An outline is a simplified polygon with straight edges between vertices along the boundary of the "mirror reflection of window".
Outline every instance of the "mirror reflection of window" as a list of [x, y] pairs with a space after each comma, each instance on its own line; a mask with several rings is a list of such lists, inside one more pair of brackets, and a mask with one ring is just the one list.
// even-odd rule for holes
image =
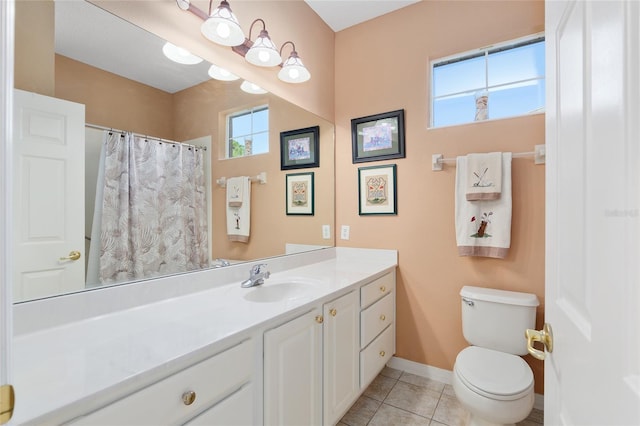
[[269, 109], [268, 105], [261, 105], [250, 109], [232, 113], [227, 116], [227, 158], [234, 158], [252, 155], [263, 154], [269, 152]]

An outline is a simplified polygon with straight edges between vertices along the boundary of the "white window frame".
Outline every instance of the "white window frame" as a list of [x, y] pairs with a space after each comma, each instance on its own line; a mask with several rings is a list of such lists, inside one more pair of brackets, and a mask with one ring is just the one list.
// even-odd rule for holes
[[[231, 157], [231, 150], [230, 141], [231, 137], [230, 132], [231, 122], [232, 118], [243, 115], [249, 114], [253, 115], [256, 111], [257, 112], [264, 110], [269, 110], [269, 104], [262, 104], [232, 112], [226, 114], [225, 119], [225, 155], [226, 159], [244, 158], [248, 155], [246, 155], [239, 157]], [[252, 133], [245, 135], [246, 136], [257, 134], [252, 129]], [[269, 152], [269, 144], [267, 144], [267, 152], [262, 153], [260, 154], [265, 154]], [[267, 137], [269, 134], [270, 130], [271, 129], [267, 128]], [[253, 126], [253, 119], [252, 124]]]
[[[483, 88], [479, 88], [473, 91], [478, 91], [530, 81], [535, 79], [515, 81], [489, 87], [488, 80], [488, 55], [496, 52], [514, 48], [528, 44], [532, 44], [538, 41], [545, 41], [545, 32], [538, 33], [472, 50], [441, 58], [438, 58], [430, 61], [430, 83], [429, 106], [429, 128], [439, 128], [471, 124], [477, 121], [472, 121], [448, 125], [434, 126], [434, 92], [434, 68], [439, 65], [462, 61], [483, 56], [485, 57], [485, 84]], [[485, 120], [485, 121], [506, 119], [534, 113], [529, 114], [517, 114], [513, 116]], [[535, 80], [546, 80], [546, 73], [542, 76], [538, 76]], [[545, 109], [544, 106], [535, 112], [536, 113], [544, 113]], [[458, 94], [463, 94], [470, 93], [468, 89]], [[445, 96], [455, 95], [459, 93], [450, 93]]]

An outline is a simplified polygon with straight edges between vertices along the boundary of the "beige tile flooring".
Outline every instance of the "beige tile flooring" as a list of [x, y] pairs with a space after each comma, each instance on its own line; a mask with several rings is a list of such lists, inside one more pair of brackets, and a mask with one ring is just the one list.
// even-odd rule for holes
[[[399, 425], [406, 426], [410, 425], [421, 426], [459, 426], [463, 425], [467, 415], [466, 410], [459, 405], [451, 386], [437, 381], [387, 367], [382, 371], [340, 421], [337, 426], [390, 426]], [[543, 411], [534, 409], [528, 418], [518, 424], [518, 426], [540, 426], [543, 422]]]

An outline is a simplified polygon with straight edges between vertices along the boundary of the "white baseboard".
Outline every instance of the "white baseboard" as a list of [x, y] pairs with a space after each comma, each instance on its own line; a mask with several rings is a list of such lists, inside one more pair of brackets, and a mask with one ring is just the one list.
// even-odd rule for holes
[[[439, 381], [448, 384], [452, 384], [452, 371], [443, 369], [412, 361], [393, 356], [387, 364], [387, 366], [394, 369], [400, 370], [423, 377]], [[535, 394], [534, 408], [540, 410], [544, 410], [544, 396], [540, 394]]]

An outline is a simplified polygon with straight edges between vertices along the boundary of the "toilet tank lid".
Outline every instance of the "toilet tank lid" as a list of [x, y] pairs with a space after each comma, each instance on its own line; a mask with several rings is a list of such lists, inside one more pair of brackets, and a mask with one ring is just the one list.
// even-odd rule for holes
[[471, 286], [463, 286], [460, 292], [460, 295], [465, 298], [475, 300], [524, 306], [539, 306], [539, 300], [535, 294], [502, 290], [479, 287]]

